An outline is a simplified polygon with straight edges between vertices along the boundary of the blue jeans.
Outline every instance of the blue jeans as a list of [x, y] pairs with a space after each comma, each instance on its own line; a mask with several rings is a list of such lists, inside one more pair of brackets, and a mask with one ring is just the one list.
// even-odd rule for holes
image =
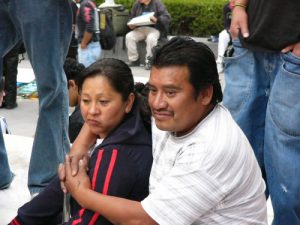
[[98, 41], [96, 42], [92, 42], [88, 44], [86, 49], [81, 49], [81, 48], [79, 44], [78, 51], [78, 61], [84, 65], [86, 67], [87, 67], [99, 59], [101, 55], [101, 49], [100, 42]]
[[0, 129], [0, 190], [8, 187], [10, 184], [13, 178], [13, 173], [11, 172], [6, 151], [6, 149], [3, 138], [2, 129]]
[[[69, 150], [68, 125], [68, 98], [67, 81], [63, 69], [63, 65], [69, 45], [72, 29], [72, 11], [68, 0], [0, 0], [0, 56], [3, 57], [18, 41], [23, 40], [32, 66], [36, 77], [37, 86], [39, 98], [39, 114], [30, 162], [28, 178], [28, 186], [31, 193], [39, 192], [56, 176], [58, 164], [64, 160], [64, 156]], [[0, 68], [1, 76], [2, 74], [2, 62]]]
[[292, 225], [300, 224], [300, 179], [298, 178], [300, 173], [300, 58], [290, 53], [284, 54], [276, 53], [253, 52], [246, 49], [242, 48], [239, 41], [233, 40], [234, 52], [233, 56], [225, 59], [225, 86], [223, 103], [230, 111], [235, 119], [247, 136], [255, 152], [258, 161], [266, 180], [272, 202], [274, 213], [273, 225], [286, 224]]

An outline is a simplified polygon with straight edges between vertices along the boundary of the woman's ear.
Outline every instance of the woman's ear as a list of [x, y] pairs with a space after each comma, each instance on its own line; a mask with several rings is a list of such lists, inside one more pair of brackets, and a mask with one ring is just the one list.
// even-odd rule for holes
[[201, 98], [201, 101], [202, 105], [209, 105], [211, 102], [213, 94], [213, 86], [211, 85], [206, 86], [208, 87], [203, 88], [203, 91], [202, 89], [200, 94]]
[[125, 113], [129, 113], [131, 111], [135, 98], [135, 97], [134, 93], [130, 93], [130, 94], [126, 102], [125, 111]]

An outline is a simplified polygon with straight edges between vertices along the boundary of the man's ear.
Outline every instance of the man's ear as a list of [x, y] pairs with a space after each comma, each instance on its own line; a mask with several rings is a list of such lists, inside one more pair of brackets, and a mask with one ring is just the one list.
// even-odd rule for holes
[[69, 88], [75, 88], [73, 87], [77, 86], [75, 82], [75, 80], [69, 80], [68, 83], [69, 84]]
[[126, 103], [125, 110], [126, 113], [129, 113], [131, 111], [135, 98], [135, 97], [134, 93], [130, 93], [130, 94]]
[[205, 87], [201, 90], [200, 96], [202, 105], [209, 105], [211, 102], [213, 95], [213, 86], [211, 85], [209, 85]]

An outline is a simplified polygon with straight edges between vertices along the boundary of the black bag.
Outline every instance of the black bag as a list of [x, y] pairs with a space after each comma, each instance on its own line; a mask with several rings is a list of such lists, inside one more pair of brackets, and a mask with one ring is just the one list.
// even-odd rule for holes
[[111, 10], [107, 8], [103, 8], [98, 11], [99, 13], [99, 18], [100, 38], [100, 43], [103, 50], [110, 50], [115, 46], [116, 40], [116, 36], [113, 28], [112, 19], [112, 15]]

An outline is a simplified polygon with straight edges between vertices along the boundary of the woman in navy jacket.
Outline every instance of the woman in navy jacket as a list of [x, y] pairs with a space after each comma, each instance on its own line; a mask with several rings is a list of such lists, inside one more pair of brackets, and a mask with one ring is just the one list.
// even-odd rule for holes
[[[122, 61], [115, 59], [102, 59], [88, 67], [78, 81], [80, 96], [81, 94], [81, 111], [87, 127], [102, 139], [102, 143], [95, 148], [91, 155], [89, 163], [89, 177], [91, 181], [91, 187], [96, 191], [108, 195], [116, 196], [139, 201], [143, 200], [148, 194], [148, 188], [149, 178], [152, 162], [152, 148], [150, 125], [150, 113], [143, 102], [140, 94], [134, 94], [134, 86], [133, 77], [130, 68]], [[12, 220], [10, 224], [33, 224], [37, 225], [42, 224], [60, 224], [62, 220], [61, 217], [63, 206], [63, 192], [60, 187], [59, 179], [57, 178], [41, 193], [19, 209], [17, 217]], [[71, 198], [71, 217], [69, 221], [63, 224], [97, 224], [102, 225], [111, 223], [99, 214], [82, 208]]]

